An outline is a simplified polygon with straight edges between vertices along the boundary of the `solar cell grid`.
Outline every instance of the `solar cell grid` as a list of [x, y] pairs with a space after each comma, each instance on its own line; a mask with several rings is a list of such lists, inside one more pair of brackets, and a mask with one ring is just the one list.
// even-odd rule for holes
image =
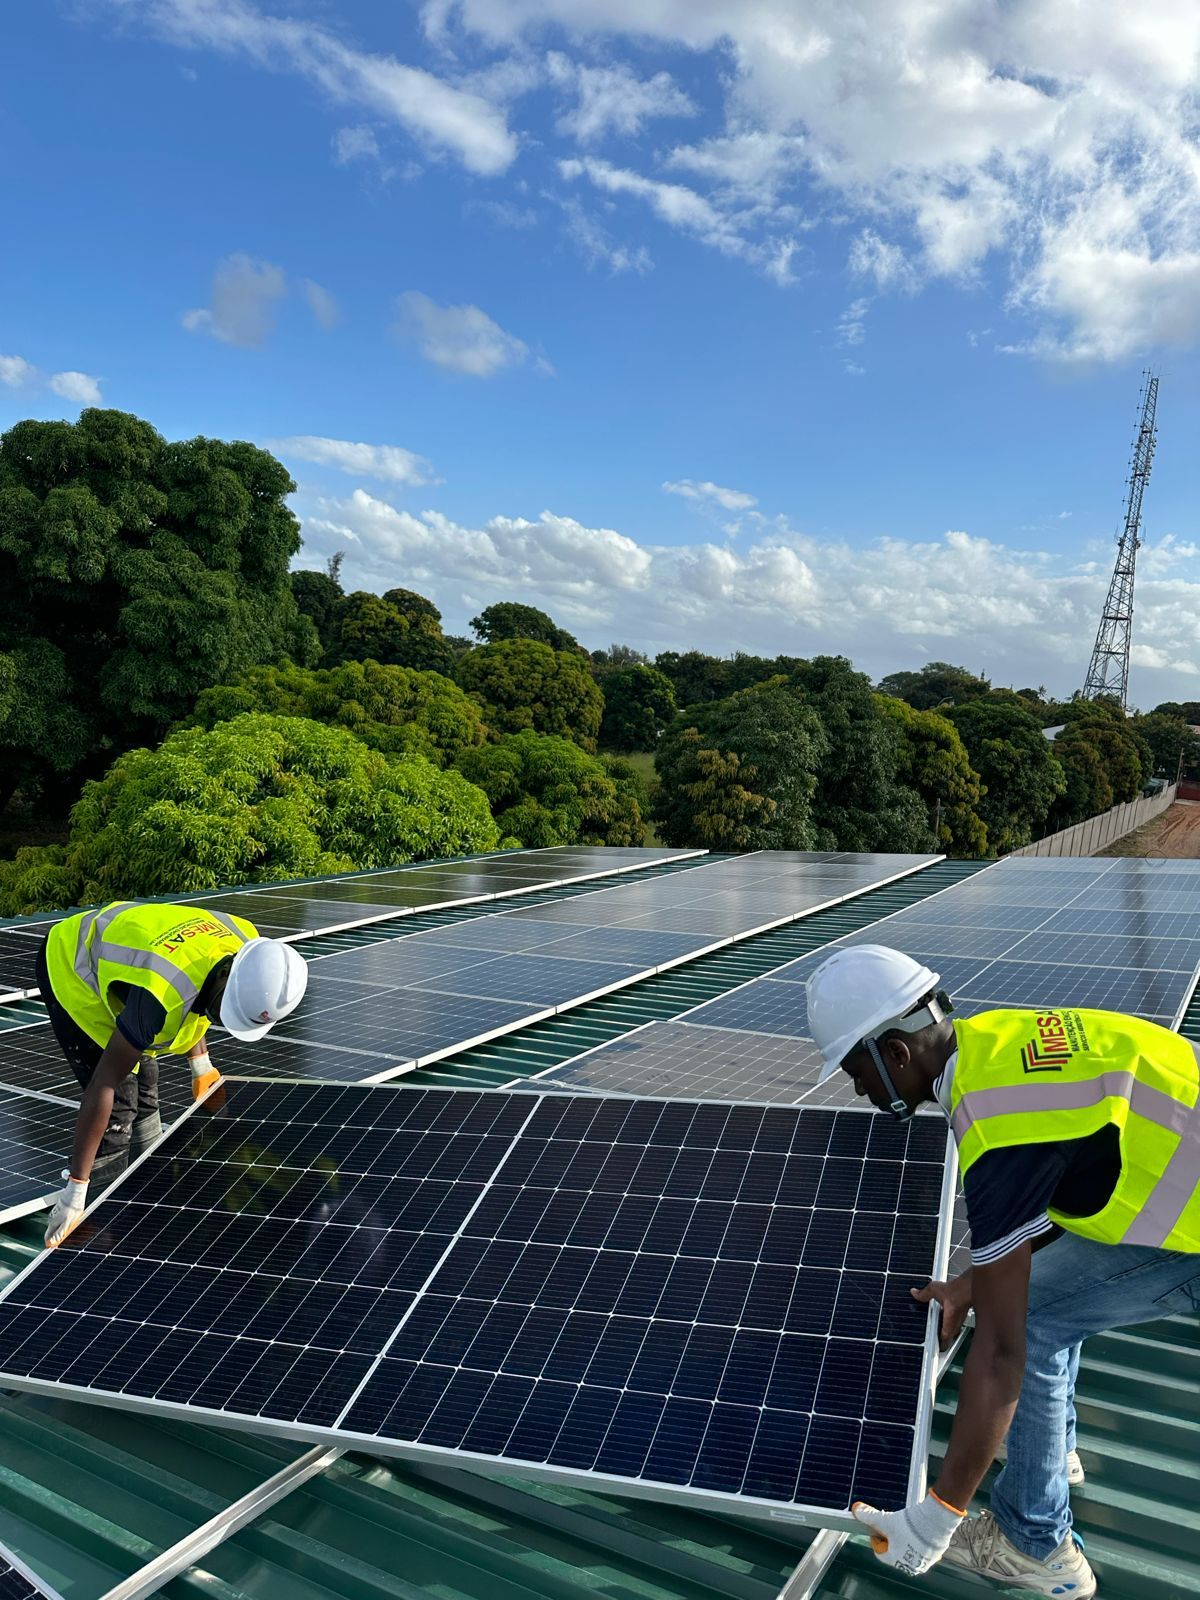
[[[683, 1014], [676, 1023], [633, 1034], [540, 1075], [536, 1082], [603, 1092], [607, 1088], [678, 1095], [735, 1093], [744, 1098], [810, 1103], [820, 1058], [808, 1035], [803, 983], [834, 949], [864, 943], [889, 943], [934, 967], [964, 1018], [998, 1006], [1070, 1006], [1125, 1011], [1171, 1026], [1191, 993], [1200, 955], [1200, 874], [1194, 874], [1193, 915], [1158, 909], [1184, 895], [1153, 868], [1138, 874], [1123, 863], [1119, 877], [1110, 877], [1115, 861], [1074, 862], [1048, 875], [1045, 892], [1028, 894], [1040, 863], [1012, 859]], [[715, 1029], [735, 1030], [724, 1045], [711, 1041]]]
[[[774, 900], [737, 907], [733, 894], [709, 896], [701, 874], [718, 872], [731, 885], [757, 856], [695, 867], [689, 887], [663, 879], [638, 885], [620, 884], [588, 894], [589, 906], [573, 908], [587, 920], [567, 923], [547, 920], [554, 908], [514, 909], [315, 959], [311, 965], [310, 990], [300, 1011], [276, 1027], [268, 1039], [247, 1047], [214, 1030], [214, 1049], [221, 1068], [288, 1077], [364, 1081], [395, 1076], [417, 1064], [499, 1035], [698, 953], [708, 945], [801, 915], [819, 901], [862, 891], [861, 870], [812, 888], [800, 873], [776, 884]], [[0, 1077], [72, 1098], [77, 1093], [45, 1026], [29, 1031], [27, 1043], [9, 1048], [0, 1037]], [[628, 910], [652, 905], [665, 893], [726, 904], [721, 931], [684, 934], [623, 926]], [[898, 871], [911, 870], [911, 858], [900, 856]]]
[[403, 1455], [469, 1454], [496, 1465], [606, 1481], [616, 1488], [703, 1502], [716, 1494], [845, 1526], [851, 1496], [901, 1503], [922, 1479], [934, 1356], [930, 1319], [907, 1295], [914, 1274], [935, 1272], [945, 1254], [946, 1127], [928, 1118], [904, 1128], [860, 1112], [417, 1089], [371, 1090], [231, 1082], [223, 1118], [191, 1118], [92, 1210], [70, 1244], [38, 1261], [0, 1296], [0, 1377], [18, 1387], [71, 1386], [89, 1397], [223, 1424], [284, 1429]]
[[[214, 891], [179, 897], [179, 904], [212, 906], [250, 919], [264, 936], [290, 939], [401, 916], [438, 906], [521, 894], [531, 889], [613, 876], [661, 862], [704, 858], [704, 851], [660, 849], [656, 847], [611, 850], [606, 847], [555, 848], [499, 853], [494, 857], [349, 875], [340, 879], [302, 880], [287, 884]], [[36, 992], [22, 943], [25, 938], [40, 939], [59, 918], [53, 915], [36, 922], [0, 923], [0, 1002]]]

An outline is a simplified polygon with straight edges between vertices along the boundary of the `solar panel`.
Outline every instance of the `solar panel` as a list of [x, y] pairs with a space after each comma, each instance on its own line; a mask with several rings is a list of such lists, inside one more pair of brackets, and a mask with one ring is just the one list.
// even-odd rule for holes
[[299, 1085], [234, 1080], [221, 1117], [188, 1119], [120, 1181], [61, 1249], [41, 1257], [0, 1294], [0, 1384], [409, 1457], [484, 1465], [700, 1505], [849, 1527], [852, 1498], [902, 1504], [923, 1487], [937, 1330], [908, 1294], [911, 1282], [944, 1269], [953, 1157], [945, 1124], [930, 1117], [902, 1126], [863, 1112], [572, 1095]]
[[[266, 936], [293, 940], [448, 906], [509, 898], [540, 889], [622, 874], [673, 861], [703, 857], [707, 851], [653, 847], [622, 848], [571, 846], [504, 852], [489, 857], [371, 871], [342, 877], [178, 896], [174, 903], [198, 904], [246, 917]], [[37, 994], [33, 963], [36, 946], [59, 916], [0, 925], [0, 1002]]]
[[[238, 1043], [214, 1028], [212, 1046], [223, 1071], [347, 1082], [381, 1081], [651, 975], [665, 966], [869, 888], [881, 877], [904, 876], [932, 858], [897, 856], [862, 867], [856, 862], [817, 862], [815, 882], [803, 858], [788, 852], [779, 868], [763, 854], [705, 863], [674, 877], [595, 890], [586, 896], [588, 924], [547, 920], [554, 906], [507, 910], [312, 960], [309, 988], [300, 1010], [255, 1044]], [[73, 1098], [77, 1092], [46, 1025], [0, 1036], [0, 1084]], [[655, 932], [625, 926], [657, 906], [684, 920], [694, 914], [702, 925], [699, 933]], [[770, 895], [729, 916], [728, 907], [739, 889], [761, 883], [773, 884]], [[710, 904], [721, 909], [720, 930], [705, 925]], [[163, 1082], [183, 1075], [168, 1061], [160, 1077]], [[45, 1192], [31, 1177], [30, 1200]]]
[[60, 1600], [60, 1596], [42, 1580], [11, 1551], [4, 1545], [0, 1543], [0, 1600]]
[[[1173, 1027], [1194, 990], [1200, 955], [1200, 871], [1189, 873], [1191, 913], [1158, 909], [1187, 893], [1150, 864], [1139, 871], [1131, 860], [1077, 859], [1063, 866], [1036, 858], [1009, 858], [994, 867], [682, 1014], [673, 1023], [656, 1023], [548, 1070], [529, 1083], [597, 1092], [619, 1091], [812, 1103], [819, 1059], [808, 1033], [804, 982], [835, 948], [862, 943], [889, 943], [933, 967], [953, 997], [957, 1015], [968, 1016], [997, 1007], [1069, 1006], [1124, 1011]], [[817, 1097], [845, 1103], [839, 1083]], [[1070, 927], [1086, 900], [1086, 927]]]

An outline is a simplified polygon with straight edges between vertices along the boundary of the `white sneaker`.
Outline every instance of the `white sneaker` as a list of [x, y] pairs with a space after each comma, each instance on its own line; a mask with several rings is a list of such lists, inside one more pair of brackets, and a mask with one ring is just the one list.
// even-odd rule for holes
[[942, 1561], [956, 1569], [987, 1577], [1005, 1585], [1060, 1600], [1092, 1600], [1097, 1591], [1097, 1580], [1081, 1548], [1070, 1535], [1050, 1557], [1043, 1561], [1027, 1556], [1010, 1542], [991, 1512], [985, 1511], [978, 1518], [964, 1520], [955, 1532]]
[[[1086, 1481], [1086, 1476], [1084, 1467], [1077, 1451], [1073, 1450], [1068, 1452], [1066, 1460], [1067, 1468], [1067, 1479], [1069, 1487], [1078, 1487]], [[996, 1456], [997, 1461], [1002, 1462], [1006, 1461], [1007, 1455], [1006, 1445], [1002, 1444]]]

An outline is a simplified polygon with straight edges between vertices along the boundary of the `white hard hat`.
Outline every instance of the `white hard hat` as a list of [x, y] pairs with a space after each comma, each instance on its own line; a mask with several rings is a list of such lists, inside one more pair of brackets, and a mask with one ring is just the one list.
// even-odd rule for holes
[[[805, 985], [810, 1035], [821, 1050], [823, 1061], [818, 1083], [827, 1081], [859, 1043], [900, 1025], [900, 1019], [926, 995], [937, 990], [941, 976], [905, 954], [883, 945], [863, 944], [838, 949], [811, 974]], [[937, 1017], [923, 1017], [919, 1025], [923, 1027], [942, 1016], [939, 1010]]]
[[244, 943], [235, 954], [220, 1006], [220, 1022], [235, 1038], [249, 1042], [262, 1038], [274, 1024], [291, 1013], [299, 1004], [306, 990], [308, 975], [307, 964], [291, 945], [272, 939], [257, 937]]

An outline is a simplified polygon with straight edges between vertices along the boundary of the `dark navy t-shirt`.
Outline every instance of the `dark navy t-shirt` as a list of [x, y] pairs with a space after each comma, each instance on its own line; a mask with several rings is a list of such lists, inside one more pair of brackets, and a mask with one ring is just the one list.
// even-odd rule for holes
[[146, 989], [132, 985], [112, 985], [119, 995], [122, 988], [127, 990], [122, 1010], [116, 1018], [116, 1028], [132, 1047], [140, 1053], [152, 1044], [164, 1025], [167, 1013], [163, 1005]]
[[[999, 1260], [1026, 1241], [1047, 1243], [1062, 1231], [1048, 1218], [1048, 1207], [1078, 1218], [1090, 1216], [1101, 1210], [1111, 1197], [1120, 1173], [1119, 1137], [1114, 1126], [1080, 1138], [989, 1150], [972, 1164], [962, 1183], [971, 1232], [972, 1264], [983, 1266]], [[939, 1100], [946, 1101], [956, 1055], [938, 1084]]]

